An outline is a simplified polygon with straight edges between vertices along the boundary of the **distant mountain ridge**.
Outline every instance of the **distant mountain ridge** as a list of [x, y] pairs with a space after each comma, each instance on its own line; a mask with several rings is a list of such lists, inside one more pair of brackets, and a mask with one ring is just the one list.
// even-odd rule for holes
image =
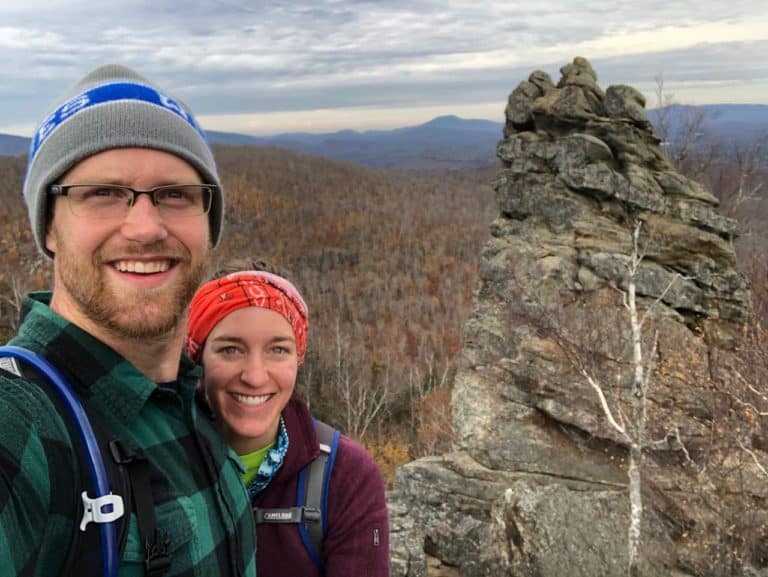
[[[240, 146], [273, 146], [368, 166], [404, 169], [451, 169], [458, 170], [486, 165], [495, 161], [495, 146], [502, 137], [503, 123], [482, 119], [465, 119], [452, 115], [437, 117], [423, 124], [387, 130], [372, 130], [361, 132], [346, 129], [331, 133], [317, 134], [299, 132], [260, 137], [237, 133], [207, 131], [212, 144]], [[689, 110], [702, 109], [705, 113], [707, 130], [715, 137], [730, 139], [745, 139], [768, 133], [768, 105], [733, 104], [695, 106], [671, 105], [671, 117], [680, 116]], [[27, 153], [29, 138], [0, 134], [0, 155], [21, 155]], [[648, 110], [649, 119], [653, 122], [658, 121], [659, 109]]]
[[0, 133], [0, 155], [5, 156], [16, 156], [28, 153], [30, 139], [28, 138]]
[[501, 139], [503, 123], [481, 119], [463, 119], [456, 116], [440, 116], [420, 125], [399, 128], [391, 130], [373, 130], [361, 132], [347, 129], [331, 133], [315, 134], [298, 132], [259, 137], [212, 131], [207, 132], [212, 143], [231, 145], [264, 145], [281, 147], [314, 155], [370, 166], [406, 169], [471, 168], [488, 164], [494, 160], [496, 142]]
[[686, 118], [690, 118], [692, 114], [700, 111], [705, 115], [702, 128], [715, 137], [720, 137], [729, 140], [751, 138], [768, 133], [768, 105], [736, 104], [703, 105], [697, 106], [675, 104], [662, 109], [653, 109], [648, 111], [649, 119], [656, 125], [660, 115], [660, 110], [666, 110], [667, 115], [672, 121], [672, 128], [675, 129], [675, 120], [682, 121]]

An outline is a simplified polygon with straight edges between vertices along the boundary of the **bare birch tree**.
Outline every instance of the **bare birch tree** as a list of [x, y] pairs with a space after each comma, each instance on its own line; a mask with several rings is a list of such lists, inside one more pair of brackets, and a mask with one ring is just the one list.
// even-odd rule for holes
[[339, 324], [337, 321], [335, 336], [335, 371], [331, 385], [342, 404], [345, 432], [358, 439], [363, 439], [373, 423], [387, 409], [393, 389], [392, 384], [390, 363], [372, 366], [369, 380], [363, 379], [364, 373], [354, 367], [351, 362], [352, 353], [349, 338], [343, 335]]
[[678, 171], [692, 178], [699, 179], [720, 151], [719, 142], [714, 142], [707, 126], [708, 116], [704, 109], [698, 107], [681, 105], [675, 101], [674, 94], [666, 91], [663, 73], [655, 76], [656, 117], [655, 128], [669, 160]]
[[632, 232], [633, 250], [628, 264], [626, 304], [629, 317], [631, 330], [632, 358], [634, 373], [632, 392], [632, 426], [630, 431], [624, 430], [629, 442], [629, 462], [628, 467], [630, 514], [630, 521], [628, 533], [628, 574], [632, 577], [638, 575], [643, 510], [642, 491], [642, 481], [643, 449], [647, 441], [646, 426], [647, 420], [646, 403], [650, 370], [646, 371], [645, 362], [653, 362], [658, 339], [654, 336], [653, 350], [646, 360], [643, 353], [642, 330], [643, 320], [639, 319], [636, 296], [636, 278], [642, 258], [639, 247], [639, 238], [641, 227], [641, 221], [637, 221]]
[[628, 531], [628, 555], [627, 576], [639, 577], [640, 571], [643, 514], [644, 506], [642, 493], [644, 452], [646, 448], [663, 444], [667, 446], [671, 445], [687, 454], [677, 429], [666, 435], [664, 441], [651, 441], [647, 429], [647, 412], [649, 387], [653, 375], [658, 344], [658, 335], [653, 331], [649, 345], [644, 332], [655, 307], [659, 304], [677, 280], [684, 278], [680, 275], [675, 276], [656, 299], [642, 313], [638, 304], [637, 281], [644, 255], [640, 243], [642, 221], [636, 220], [631, 232], [632, 250], [627, 261], [623, 286], [614, 287], [620, 292], [629, 323], [629, 344], [631, 352], [629, 364], [632, 370], [630, 407], [630, 414], [626, 415], [619, 404], [612, 408], [608, 393], [609, 385], [601, 380], [588, 366], [578, 349], [561, 335], [556, 335], [556, 340], [570, 362], [584, 378], [596, 395], [601, 409], [609, 425], [628, 448], [628, 496], [630, 508]]

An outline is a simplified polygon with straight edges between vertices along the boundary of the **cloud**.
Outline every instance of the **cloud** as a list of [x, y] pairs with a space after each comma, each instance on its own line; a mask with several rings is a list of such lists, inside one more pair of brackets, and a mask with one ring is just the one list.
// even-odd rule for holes
[[504, 101], [508, 93], [536, 67], [558, 78], [558, 68], [579, 54], [590, 59], [602, 80], [633, 84], [648, 93], [654, 77], [663, 71], [668, 86], [681, 94], [696, 96], [699, 102], [739, 98], [746, 93], [762, 102], [768, 101], [764, 88], [768, 79], [764, 57], [768, 43], [768, 8], [756, 0], [674, 2], [655, 0], [639, 3], [632, 1], [556, 0], [533, 7], [528, 3], [513, 1], [416, 0], [410, 1], [337, 0], [254, 2], [243, 0], [201, 0], [181, 4], [175, 0], [114, 1], [101, 4], [77, 0], [28, 0], [0, 7], [0, 127], [34, 124], [57, 95], [95, 66], [112, 61], [128, 64], [188, 102], [198, 114], [214, 119], [249, 114], [295, 114], [348, 109], [369, 111], [373, 123], [377, 109], [440, 110]]

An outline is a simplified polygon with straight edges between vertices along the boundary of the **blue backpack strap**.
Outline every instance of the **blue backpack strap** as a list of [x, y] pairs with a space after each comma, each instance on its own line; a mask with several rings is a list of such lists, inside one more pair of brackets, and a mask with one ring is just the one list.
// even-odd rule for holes
[[[13, 346], [1, 346], [0, 357], [7, 357], [20, 360], [31, 366], [46, 379], [71, 418], [79, 434], [79, 439], [85, 450], [88, 472], [95, 496], [91, 498], [86, 490], [81, 493], [84, 509], [84, 514], [79, 528], [82, 532], [91, 521], [99, 523], [101, 538], [103, 576], [108, 577], [118, 577], [120, 557], [116, 526], [116, 522], [124, 513], [124, 504], [121, 496], [112, 494], [98, 441], [90, 422], [78, 398], [69, 384], [52, 364], [42, 357], [24, 348]], [[13, 371], [20, 375], [21, 371]]]
[[328, 497], [331, 475], [335, 461], [340, 434], [339, 431], [320, 421], [314, 420], [315, 429], [320, 446], [320, 455], [299, 473], [297, 492], [297, 506], [304, 510], [304, 517], [303, 522], [299, 523], [299, 532], [304, 545], [313, 561], [321, 570], [324, 566], [322, 556], [323, 539], [327, 529], [327, 519]]

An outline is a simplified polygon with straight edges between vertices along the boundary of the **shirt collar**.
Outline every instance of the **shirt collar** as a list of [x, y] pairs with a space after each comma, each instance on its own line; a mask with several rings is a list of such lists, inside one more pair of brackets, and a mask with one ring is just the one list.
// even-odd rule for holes
[[[49, 306], [51, 293], [30, 293], [24, 299], [21, 316], [22, 320], [18, 335], [10, 342], [17, 345], [26, 347], [46, 357], [61, 373], [80, 397], [84, 405], [89, 405], [109, 418], [128, 424], [134, 420], [151, 395], [159, 391], [157, 385], [117, 352], [93, 336], [54, 312]], [[201, 370], [186, 356], [182, 356], [178, 376], [178, 392], [190, 402]], [[171, 391], [161, 391], [166, 394], [175, 394]]]

